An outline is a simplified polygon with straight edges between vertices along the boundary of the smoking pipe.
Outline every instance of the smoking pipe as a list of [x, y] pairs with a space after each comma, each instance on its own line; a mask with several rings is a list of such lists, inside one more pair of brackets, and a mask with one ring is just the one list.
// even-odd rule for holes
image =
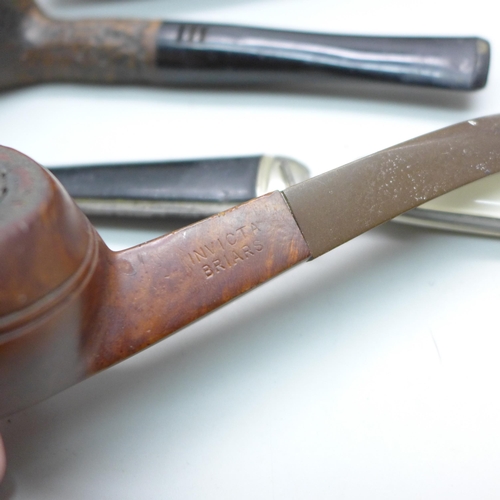
[[287, 188], [282, 192], [276, 191], [147, 243], [119, 252], [108, 249], [88, 220], [52, 174], [22, 154], [11, 149], [0, 147], [0, 381], [0, 417], [43, 399], [138, 352], [254, 287], [300, 262], [317, 257], [356, 236], [418, 205], [467, 183], [500, 171], [500, 115], [460, 123], [406, 142]]
[[482, 88], [486, 82], [489, 64], [489, 43], [479, 38], [431, 38], [373, 37], [319, 34], [271, 30], [224, 25], [136, 20], [92, 20], [68, 21], [52, 19], [44, 15], [32, 0], [0, 0], [0, 89], [43, 82], [79, 82], [188, 85], [261, 84], [328, 81], [338, 75], [344, 75], [411, 84], [467, 90]]

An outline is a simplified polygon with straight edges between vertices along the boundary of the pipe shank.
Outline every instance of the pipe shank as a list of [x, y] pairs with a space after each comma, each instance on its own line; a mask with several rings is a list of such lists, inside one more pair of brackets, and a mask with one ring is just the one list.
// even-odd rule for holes
[[280, 192], [274, 192], [152, 241], [121, 252], [109, 254], [108, 276], [101, 280], [103, 289], [99, 291], [103, 304], [85, 341], [86, 358], [89, 374], [99, 371], [147, 347], [300, 262], [308, 259], [310, 252], [290, 211]]

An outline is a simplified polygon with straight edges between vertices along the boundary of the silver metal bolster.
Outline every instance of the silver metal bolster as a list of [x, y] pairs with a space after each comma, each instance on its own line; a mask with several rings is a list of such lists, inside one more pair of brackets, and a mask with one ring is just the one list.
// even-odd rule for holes
[[286, 188], [309, 178], [310, 175], [308, 169], [302, 164], [294, 160], [285, 157], [263, 156], [260, 162], [257, 176], [256, 187], [256, 194], [259, 196], [277, 190], [281, 191]]
[[496, 237], [500, 236], [500, 219], [490, 217], [486, 217], [439, 211], [420, 208], [416, 208], [391, 220], [395, 222], [416, 226], [472, 234], [477, 234]]

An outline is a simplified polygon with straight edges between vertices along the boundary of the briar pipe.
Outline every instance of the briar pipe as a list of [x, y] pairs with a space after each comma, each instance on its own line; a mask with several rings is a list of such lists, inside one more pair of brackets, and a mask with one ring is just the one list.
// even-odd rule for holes
[[429, 38], [375, 37], [319, 34], [272, 30], [223, 25], [135, 20], [91, 20], [71, 21], [52, 19], [43, 14], [32, 0], [0, 0], [0, 89], [43, 82], [75, 82], [190, 85], [242, 85], [328, 81], [338, 75], [352, 76], [410, 84], [466, 90], [482, 88], [486, 83], [489, 64], [489, 43], [479, 38]]
[[106, 246], [88, 220], [53, 175], [22, 154], [7, 148], [0, 148], [0, 391], [0, 417], [43, 399], [148, 347], [238, 296], [299, 263], [321, 255], [348, 240], [418, 205], [467, 183], [500, 171], [500, 114], [455, 125], [385, 150], [290, 187], [261, 197], [147, 243], [119, 252], [113, 252]]

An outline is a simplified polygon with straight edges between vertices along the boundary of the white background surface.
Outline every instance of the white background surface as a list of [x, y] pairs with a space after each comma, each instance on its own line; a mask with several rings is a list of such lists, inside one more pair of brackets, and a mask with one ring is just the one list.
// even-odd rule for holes
[[[147, 351], [67, 391], [0, 423], [8, 454], [8, 475], [0, 490], [0, 498], [16, 499], [444, 499], [496, 499], [500, 497], [500, 333], [498, 309], [500, 294], [500, 240], [458, 235], [388, 224], [362, 236], [319, 259], [296, 268]], [[478, 35], [491, 40], [493, 57], [487, 89], [471, 94], [377, 84], [337, 83], [322, 92], [218, 91], [61, 85], [43, 85], [0, 94], [0, 143], [20, 150], [45, 165], [221, 156], [268, 153], [292, 156], [308, 165], [315, 174], [417, 135], [465, 119], [500, 112], [499, 35], [496, 1], [425, 0], [415, 3], [393, 1], [196, 0], [98, 1], [45, 0], [42, 5], [56, 17], [110, 16], [140, 17], [244, 24], [323, 32], [408, 35]], [[170, 228], [162, 223], [140, 225], [107, 222], [97, 226], [112, 249], [123, 248], [161, 234]]]

